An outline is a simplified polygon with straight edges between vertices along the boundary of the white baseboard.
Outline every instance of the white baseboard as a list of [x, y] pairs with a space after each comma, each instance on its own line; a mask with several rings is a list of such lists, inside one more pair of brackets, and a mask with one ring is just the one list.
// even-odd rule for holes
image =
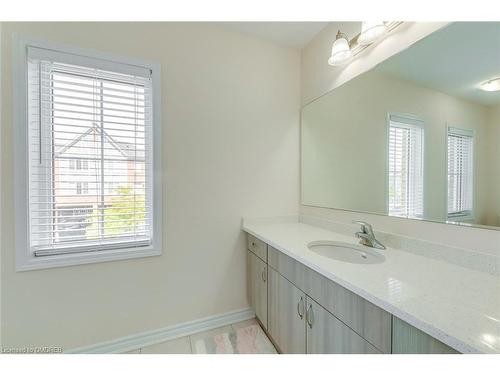
[[237, 310], [196, 320], [136, 334], [127, 336], [113, 340], [92, 345], [64, 351], [64, 353], [79, 354], [103, 354], [122, 353], [166, 341], [185, 336], [231, 324], [250, 319], [256, 316], [252, 309], [248, 308], [247, 309]]

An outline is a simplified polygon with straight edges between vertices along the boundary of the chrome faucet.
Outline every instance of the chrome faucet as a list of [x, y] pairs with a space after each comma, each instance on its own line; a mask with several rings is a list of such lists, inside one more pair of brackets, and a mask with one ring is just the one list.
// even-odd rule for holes
[[355, 236], [360, 239], [360, 244], [378, 249], [384, 250], [386, 247], [376, 239], [371, 224], [361, 221], [353, 221], [354, 224], [359, 224], [361, 227], [361, 231], [355, 233]]

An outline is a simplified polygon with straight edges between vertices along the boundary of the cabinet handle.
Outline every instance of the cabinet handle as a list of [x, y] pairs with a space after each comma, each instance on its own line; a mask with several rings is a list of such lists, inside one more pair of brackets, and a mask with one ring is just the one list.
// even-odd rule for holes
[[310, 328], [312, 328], [314, 321], [314, 315], [312, 307], [312, 304], [309, 304], [309, 306], [306, 312], [306, 320]]
[[264, 268], [261, 274], [262, 279], [265, 283], [267, 278], [266, 273], [266, 268]]
[[304, 315], [304, 304], [303, 297], [301, 297], [300, 300], [297, 305], [297, 312], [301, 320], [303, 319]]

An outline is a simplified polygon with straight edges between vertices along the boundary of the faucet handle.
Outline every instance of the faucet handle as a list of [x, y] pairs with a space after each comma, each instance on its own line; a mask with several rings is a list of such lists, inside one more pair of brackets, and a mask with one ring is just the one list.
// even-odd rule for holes
[[352, 223], [355, 224], [359, 224], [361, 227], [362, 232], [373, 235], [373, 231], [372, 227], [369, 223], [362, 221], [353, 220]]
[[386, 247], [376, 239], [371, 225], [363, 221], [354, 221], [352, 223], [361, 225], [361, 232], [355, 233], [356, 237], [360, 238], [360, 243], [364, 245], [372, 247], [383, 250]]

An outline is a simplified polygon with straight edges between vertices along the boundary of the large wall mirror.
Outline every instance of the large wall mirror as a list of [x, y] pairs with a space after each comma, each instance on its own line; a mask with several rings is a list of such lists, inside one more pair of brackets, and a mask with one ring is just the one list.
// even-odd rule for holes
[[302, 109], [301, 154], [302, 171], [301, 182], [302, 205], [307, 205], [466, 225], [483, 226], [493, 229], [500, 229], [500, 81], [484, 84], [500, 76], [500, 22], [456, 22], [448, 25], [381, 63], [370, 71], [358, 76], [307, 105]]

